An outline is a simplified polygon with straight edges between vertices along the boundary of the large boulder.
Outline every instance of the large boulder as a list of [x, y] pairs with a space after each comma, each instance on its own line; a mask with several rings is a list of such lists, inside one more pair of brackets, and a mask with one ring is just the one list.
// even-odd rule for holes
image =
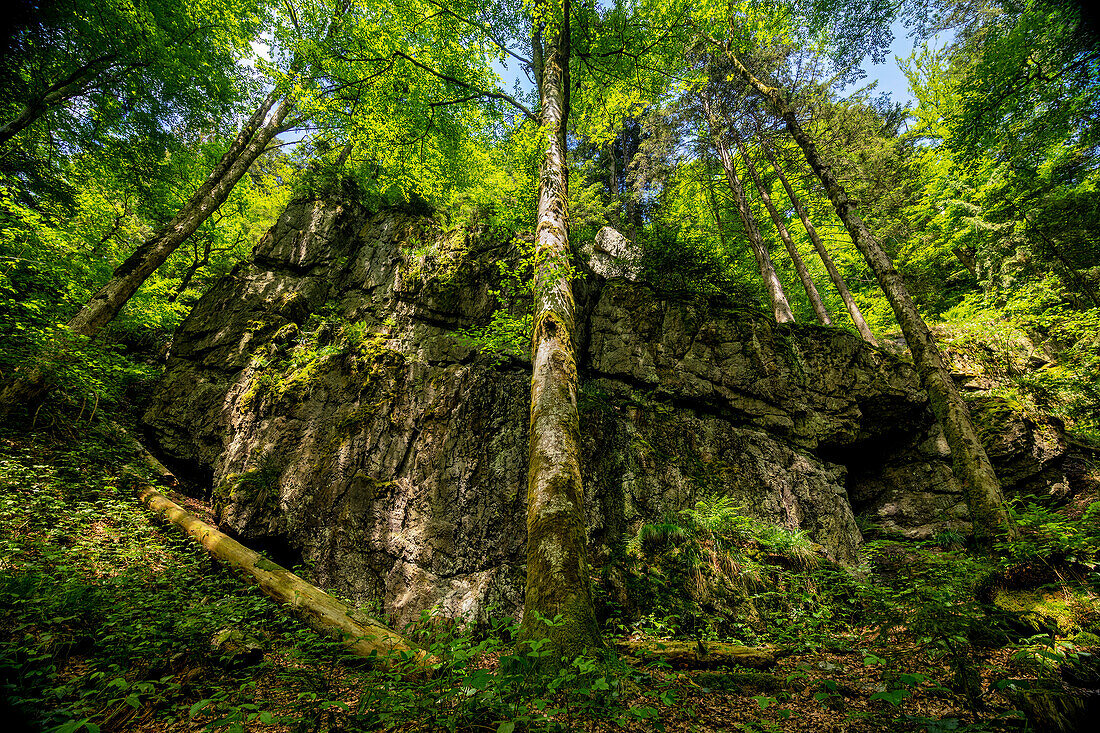
[[[301, 562], [311, 579], [356, 602], [372, 605], [401, 623], [432, 609], [449, 616], [485, 617], [491, 605], [510, 613], [522, 606], [530, 365], [516, 348], [506, 355], [483, 354], [485, 328], [498, 314], [502, 262], [516, 263], [509, 233], [480, 229], [445, 232], [429, 218], [399, 209], [369, 211], [353, 201], [295, 200], [245, 264], [213, 286], [177, 331], [166, 371], [144, 415], [145, 431], [162, 458], [180, 472], [211, 487], [223, 528], [289, 562]], [[590, 278], [578, 286], [580, 399], [589, 536], [594, 560], [600, 564], [644, 523], [676, 516], [705, 493], [732, 495], [750, 517], [805, 531], [839, 563], [856, 562], [861, 542], [857, 513], [913, 537], [966, 526], [966, 510], [950, 472], [948, 452], [910, 365], [840, 329], [776, 323], [755, 309], [726, 309], [661, 297], [646, 285], [618, 275]]]

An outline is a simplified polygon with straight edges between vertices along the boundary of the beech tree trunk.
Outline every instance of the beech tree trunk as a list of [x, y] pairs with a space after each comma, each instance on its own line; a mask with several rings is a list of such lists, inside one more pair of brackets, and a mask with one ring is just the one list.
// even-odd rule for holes
[[534, 289], [527, 523], [527, 580], [521, 640], [549, 639], [547, 659], [552, 665], [603, 645], [597, 626], [591, 596], [581, 473], [575, 329], [575, 305], [571, 286], [567, 210], [566, 125], [569, 111], [568, 82], [570, 3], [564, 0], [561, 19], [547, 20], [558, 27], [544, 48], [541, 42], [542, 30], [536, 31], [534, 57], [541, 98], [541, 129], [545, 137], [545, 150], [540, 169]]
[[975, 429], [965, 402], [955, 384], [931, 333], [892, 262], [861, 218], [828, 164], [823, 160], [814, 142], [801, 126], [793, 109], [774, 87], [769, 87], [753, 75], [733, 52], [727, 54], [742, 77], [762, 98], [773, 114], [784, 122], [788, 131], [802, 150], [808, 163], [823, 185], [831, 203], [855, 244], [874, 272], [891, 305], [913, 357], [914, 364], [950, 447], [955, 475], [965, 492], [975, 535], [979, 540], [989, 541], [999, 530], [1015, 537], [1016, 529], [1008, 514], [999, 481]]
[[820, 236], [811, 222], [806, 211], [768, 146], [764, 145], [765, 155], [784, 187], [792, 204], [797, 212], [812, 243], [839, 293], [854, 324], [864, 340], [874, 345], [878, 345], [861, 312], [831, 256], [824, 246]]
[[[205, 181], [171, 221], [138, 247], [115, 271], [111, 280], [85, 303], [66, 325], [73, 336], [92, 338], [98, 334], [119, 312], [146, 279], [223, 204], [236, 184], [277, 135], [284, 130], [284, 123], [293, 106], [291, 100], [272, 91], [244, 126]], [[0, 392], [0, 419], [5, 418], [17, 404], [30, 404], [40, 399], [49, 386], [50, 366], [71, 353], [70, 345], [56, 342], [22, 373], [18, 373]]]
[[151, 486], [145, 486], [140, 495], [142, 502], [150, 509], [162, 515], [181, 528], [215, 557], [257, 584], [263, 593], [285, 607], [292, 614], [320, 633], [342, 639], [348, 652], [370, 659], [383, 668], [391, 669], [400, 667], [407, 659], [411, 659], [414, 667], [429, 674], [436, 659], [426, 651], [417, 647], [392, 630], [353, 609], [346, 604], [198, 519]]
[[[772, 307], [775, 318], [778, 323], [793, 322], [795, 319], [788, 302], [751, 208], [748, 203], [742, 184], [726, 145], [717, 129], [714, 120], [708, 119], [713, 139], [741, 220], [754, 255]], [[710, 114], [708, 107], [707, 113], [709, 118]]]
[[780, 238], [787, 250], [817, 318], [823, 325], [831, 325], [831, 319], [809, 272], [772, 200], [751, 160], [739, 135], [731, 129], [731, 134], [738, 148], [745, 166], [764, 204], [778, 231]]

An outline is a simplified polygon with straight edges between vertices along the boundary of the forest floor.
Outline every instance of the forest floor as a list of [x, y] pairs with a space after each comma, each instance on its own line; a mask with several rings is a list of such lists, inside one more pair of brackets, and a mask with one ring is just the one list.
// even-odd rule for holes
[[[136, 457], [107, 422], [24, 433], [0, 429], [0, 684], [7, 730], [92, 731], [252, 731], [453, 730], [510, 732], [523, 730], [844, 731], [916, 730], [935, 731], [1026, 730], [1027, 689], [1057, 689], [1056, 706], [1097, 685], [1089, 634], [1077, 633], [1076, 642], [1054, 633], [981, 634], [992, 617], [975, 615], [974, 600], [929, 592], [923, 607], [883, 579], [881, 599], [898, 598], [890, 612], [862, 619], [819, 604], [818, 620], [775, 619], [773, 636], [759, 635], [751, 641], [777, 643], [785, 650], [771, 669], [676, 670], [668, 665], [577, 660], [553, 674], [535, 672], [510, 642], [510, 619], [479, 630], [424, 622], [404, 630], [444, 661], [434, 679], [418, 679], [376, 670], [341, 653], [340, 644], [319, 637], [216, 562], [175, 528], [154, 518], [136, 501], [135, 478], [123, 471]], [[1072, 583], [1063, 577], [1060, 587], [1074, 598], [1095, 593], [1094, 578]], [[191, 511], [210, 521], [214, 515], [200, 499], [176, 496]], [[615, 630], [656, 638], [652, 628], [619, 626]], [[929, 608], [942, 615], [930, 626]]]

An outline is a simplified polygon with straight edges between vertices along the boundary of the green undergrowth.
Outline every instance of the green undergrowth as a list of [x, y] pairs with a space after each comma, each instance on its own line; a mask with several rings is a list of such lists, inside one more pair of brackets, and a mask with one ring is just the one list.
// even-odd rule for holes
[[[1015, 500], [1011, 511], [1022, 533], [1018, 540], [999, 542], [992, 552], [966, 546], [966, 537], [946, 531], [924, 541], [888, 536], [867, 525], [862, 565], [846, 568], [831, 562], [802, 534], [749, 519], [727, 498], [707, 497], [690, 510], [641, 527], [626, 545], [626, 553], [605, 566], [597, 584], [612, 626], [630, 634], [669, 639], [696, 639], [703, 648], [708, 640], [776, 646], [794, 654], [862, 654], [878, 672], [871, 698], [896, 707], [922, 690], [953, 698], [981, 719], [1022, 706], [1038, 690], [1070, 700], [1079, 686], [1100, 683], [1095, 653], [1100, 642], [1100, 582], [1095, 571], [1100, 560], [1100, 502], [1091, 503], [1079, 517], [1032, 496]], [[828, 708], [845, 700], [843, 674], [823, 677], [813, 697]]]
[[[783, 629], [796, 624], [823, 628], [837, 612], [834, 595], [849, 592], [850, 576], [825, 557], [824, 549], [812, 542], [803, 531], [786, 529], [746, 517], [728, 496], [713, 495], [698, 501], [694, 507], [656, 523], [644, 524], [626, 544], [624, 553], [605, 566], [599, 586], [613, 627], [652, 635], [735, 641], [750, 644], [765, 640], [799, 644], [796, 638], [784, 639]], [[617, 584], [624, 592], [614, 592]]]
[[409, 664], [387, 673], [342, 653], [340, 645], [321, 637], [281, 612], [273, 602], [220, 566], [176, 529], [153, 520], [141, 507], [120, 468], [134, 460], [124, 442], [103, 425], [93, 424], [82, 440], [0, 431], [0, 696], [7, 701], [8, 730], [86, 731], [187, 730], [382, 730], [571, 730], [577, 720], [603, 720], [608, 725], [648, 728], [659, 704], [674, 702], [665, 683], [606, 658], [582, 658], [546, 666], [544, 641], [517, 648], [512, 642], [516, 629], [510, 619], [499, 619], [487, 628], [440, 623], [429, 613], [404, 631], [441, 660], [429, 677]]
[[543, 641], [517, 647], [515, 623], [501, 616], [484, 625], [446, 623], [430, 612], [403, 631], [440, 660], [430, 676], [406, 666], [386, 673], [342, 654], [341, 648], [282, 613], [272, 602], [213, 561], [176, 529], [153, 520], [138, 504], [122, 468], [136, 458], [105, 423], [83, 420], [84, 434], [0, 431], [0, 686], [16, 730], [78, 731], [209, 730], [412, 730], [493, 731], [689, 729], [699, 714], [736, 722], [730, 730], [780, 730], [819, 718], [857, 730], [1015, 730], [1037, 694], [1072, 699], [1075, 689], [1096, 684], [1100, 618], [1095, 567], [1100, 558], [1100, 502], [1074, 515], [1037, 498], [1020, 499], [1012, 507], [1023, 537], [984, 553], [967, 547], [965, 537], [947, 531], [922, 542], [889, 536], [867, 525], [863, 564], [855, 568], [836, 565], [806, 535], [750, 519], [726, 497], [707, 496], [690, 509], [642, 527], [601, 571], [594, 586], [606, 616], [605, 635], [629, 634], [632, 639], [734, 642], [782, 650], [771, 670], [679, 671], [661, 662], [635, 669], [609, 656], [555, 661]]
[[1008, 399], [1033, 415], [1050, 414], [1062, 420], [1071, 436], [1094, 445], [1100, 444], [1100, 307], [1081, 309], [1068, 306], [1066, 290], [1052, 274], [1045, 279], [1015, 288], [998, 303], [991, 303], [987, 297], [974, 293], [946, 314], [937, 331], [953, 369], [987, 382], [986, 388], [992, 395]]

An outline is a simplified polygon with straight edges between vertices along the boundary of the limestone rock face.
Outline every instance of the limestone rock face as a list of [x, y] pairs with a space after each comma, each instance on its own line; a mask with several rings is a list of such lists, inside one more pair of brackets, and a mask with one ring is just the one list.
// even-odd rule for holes
[[[176, 333], [167, 369], [143, 417], [147, 437], [163, 459], [182, 474], [212, 487], [223, 528], [287, 561], [302, 560], [312, 581], [403, 623], [427, 612], [476, 618], [520, 609], [524, 582], [529, 365], [521, 356], [482, 354], [483, 330], [499, 307], [501, 262], [514, 262], [510, 233], [479, 230], [445, 233], [432, 220], [394, 208], [371, 213], [352, 201], [294, 201], [244, 265], [214, 285]], [[645, 523], [676, 515], [705, 494], [732, 495], [750, 517], [806, 531], [834, 560], [854, 562], [861, 542], [857, 513], [912, 536], [966, 525], [965, 505], [951, 476], [948, 452], [910, 366], [839, 329], [774, 323], [758, 310], [726, 310], [661, 298], [645, 285], [619, 276], [591, 278], [578, 287], [580, 399], [589, 536], [594, 562], [601, 563]]]
[[580, 254], [585, 258], [590, 269], [596, 274], [604, 278], [613, 278], [622, 277], [632, 281], [636, 280], [641, 273], [642, 251], [639, 246], [611, 227], [605, 225], [597, 233], [593, 241], [581, 243]]

